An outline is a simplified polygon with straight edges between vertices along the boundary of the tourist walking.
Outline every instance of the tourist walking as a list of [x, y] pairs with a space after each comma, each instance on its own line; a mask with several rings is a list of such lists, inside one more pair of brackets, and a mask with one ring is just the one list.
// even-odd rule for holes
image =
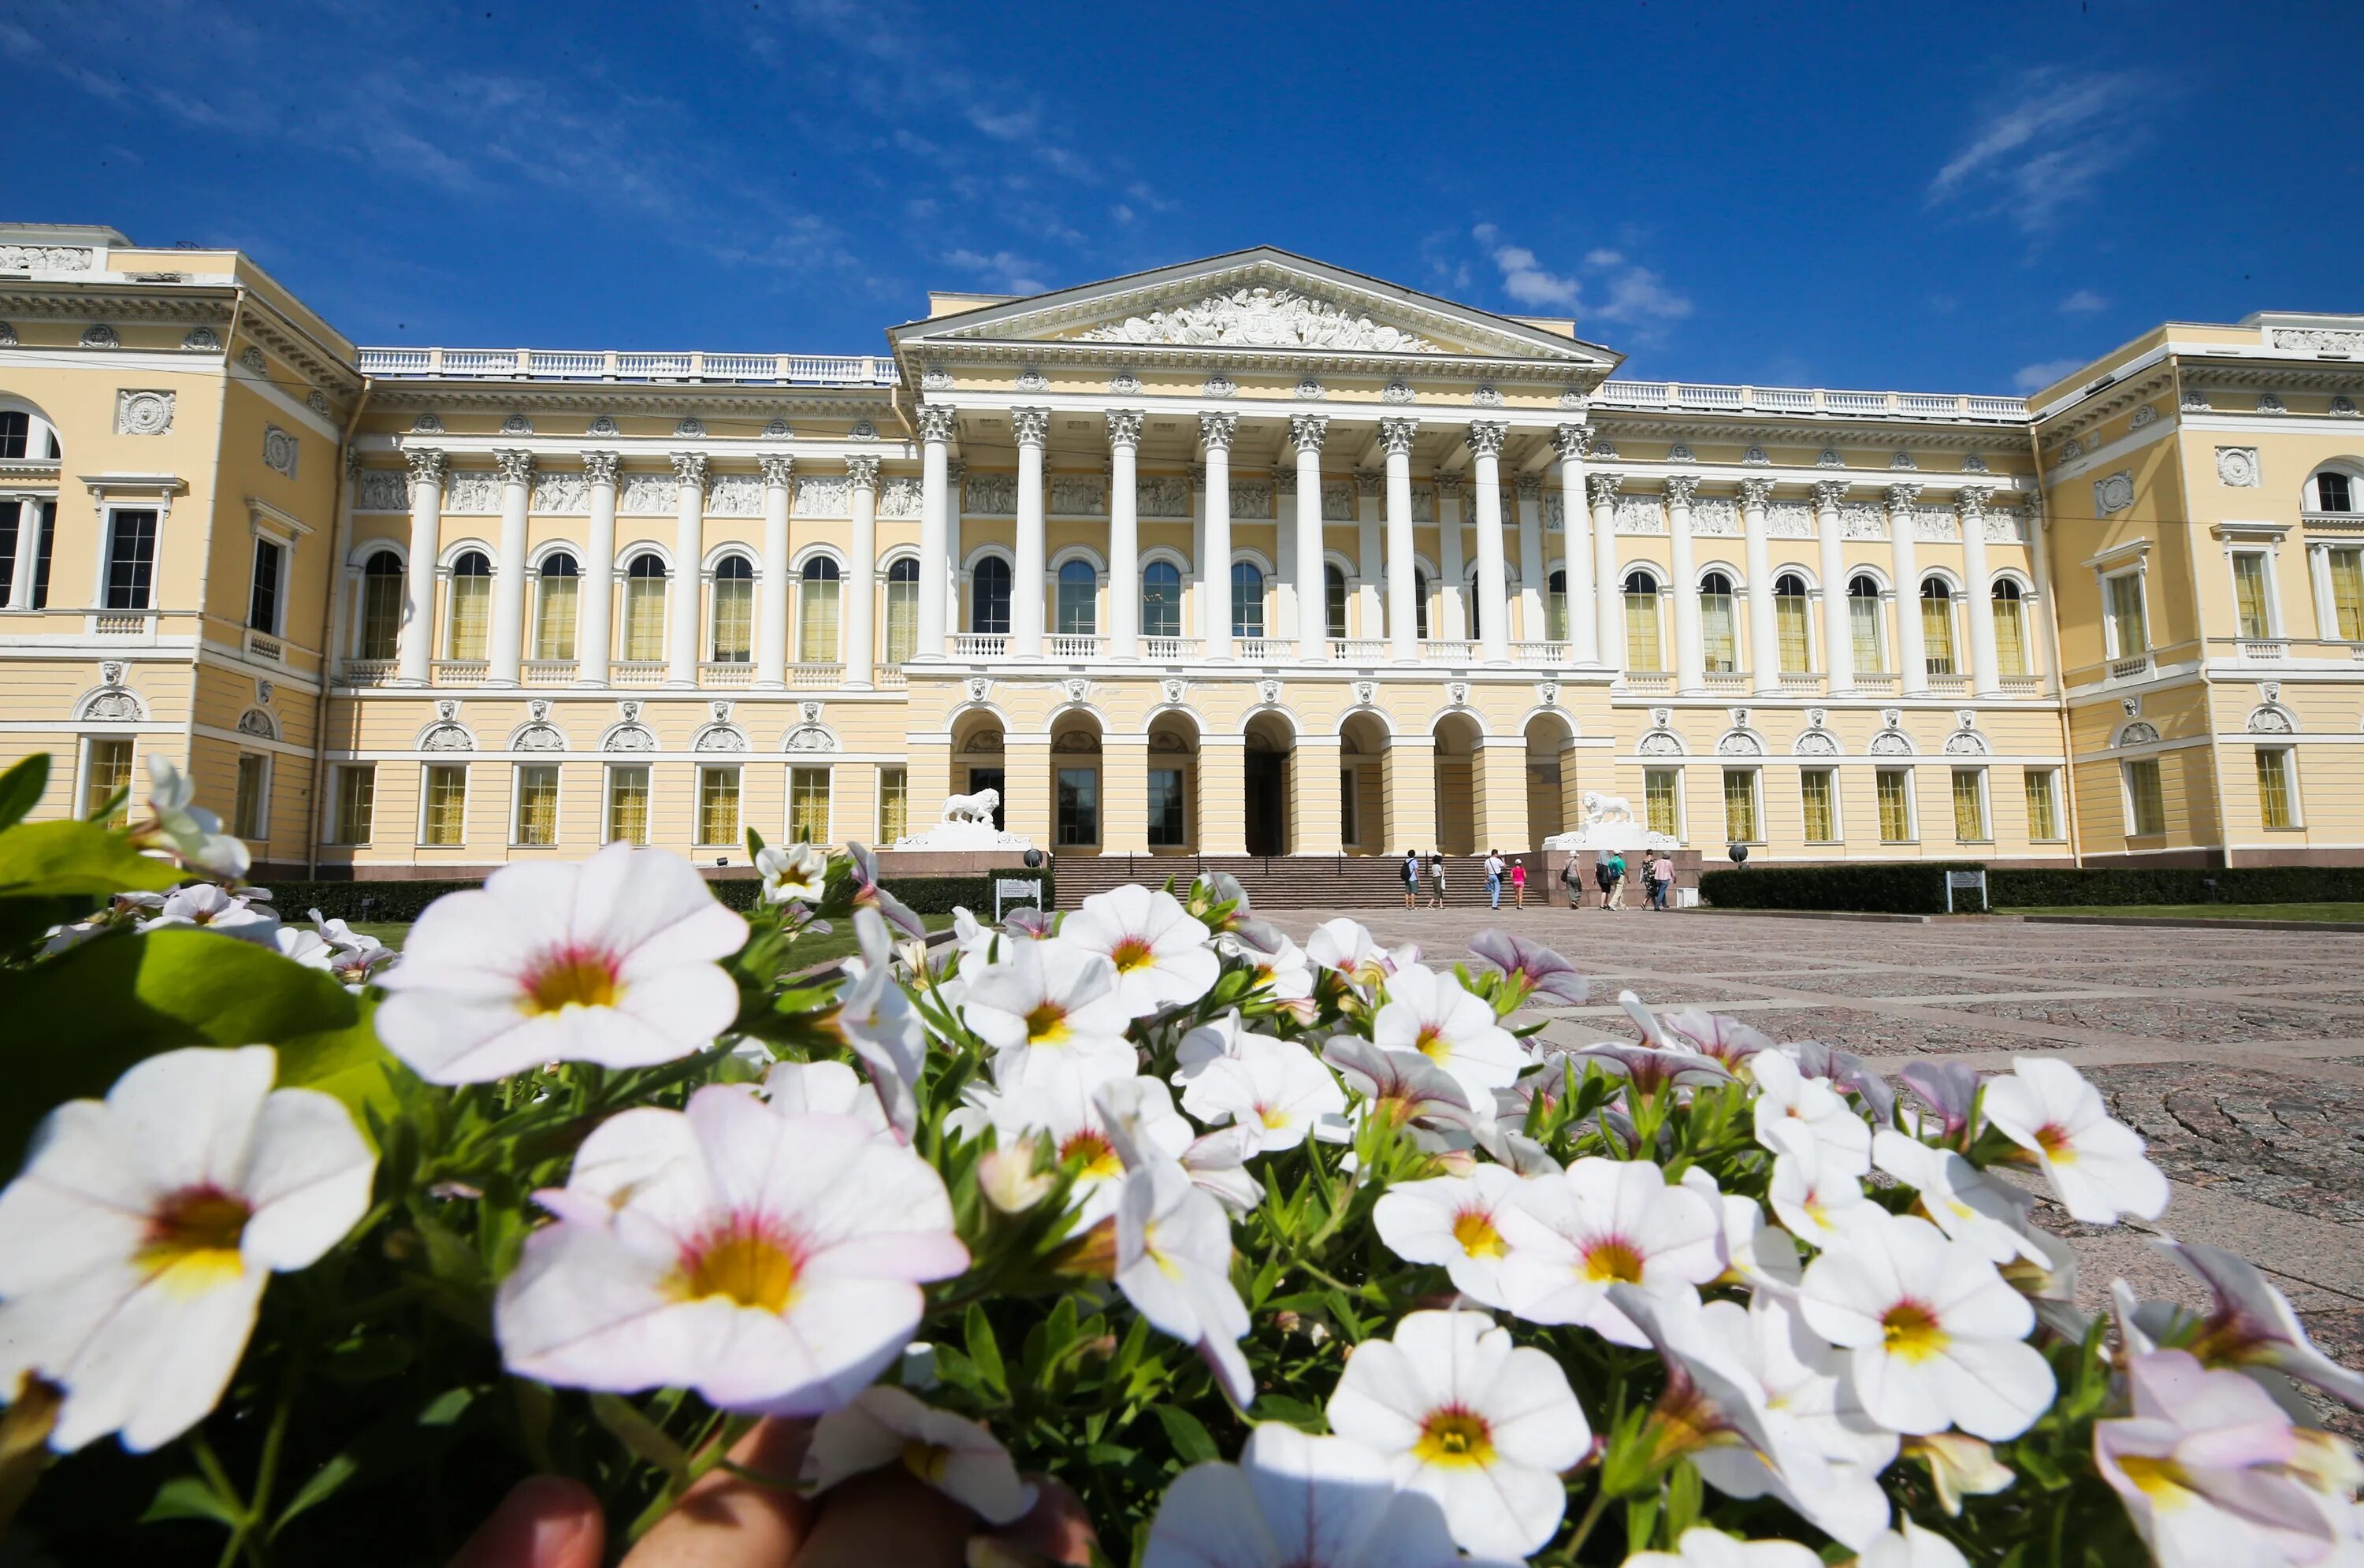
[[1581, 909], [1582, 875], [1578, 861], [1572, 853], [1564, 862], [1560, 875], [1567, 906], [1572, 910]]
[[1597, 852], [1593, 873], [1595, 883], [1601, 896], [1601, 906], [1604, 910], [1611, 907], [1609, 896], [1611, 884], [1611, 867], [1613, 852], [1605, 847]]
[[1650, 886], [1653, 907], [1662, 911], [1669, 908], [1676, 868], [1670, 854], [1661, 851], [1649, 868]]
[[1506, 867], [1504, 862], [1496, 850], [1490, 849], [1483, 863], [1490, 908], [1499, 911]]
[[1417, 907], [1420, 863], [1417, 851], [1407, 850], [1400, 872], [1404, 886], [1405, 906], [1409, 911]]
[[1431, 861], [1433, 892], [1432, 907], [1443, 908], [1445, 903], [1446, 888], [1446, 865], [1444, 852], [1440, 849], [1433, 852]]
[[1612, 851], [1609, 864], [1609, 883], [1605, 907], [1613, 910], [1622, 908], [1622, 890], [1628, 869], [1627, 864], [1621, 852]]
[[1525, 859], [1522, 857], [1511, 862], [1510, 874], [1515, 907], [1523, 910], [1523, 898], [1527, 879]]

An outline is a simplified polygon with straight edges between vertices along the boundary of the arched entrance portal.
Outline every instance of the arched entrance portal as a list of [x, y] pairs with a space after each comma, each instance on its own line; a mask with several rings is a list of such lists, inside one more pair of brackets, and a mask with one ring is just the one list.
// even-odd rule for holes
[[953, 788], [954, 794], [974, 795], [991, 788], [999, 799], [992, 815], [997, 830], [1005, 828], [1009, 788], [1004, 758], [1004, 730], [998, 717], [981, 711], [964, 716], [953, 730]]
[[1546, 838], [1572, 829], [1579, 814], [1574, 807], [1578, 773], [1572, 725], [1563, 717], [1555, 713], [1536, 714], [1525, 727], [1528, 844], [1539, 848]]
[[1104, 842], [1103, 755], [1100, 727], [1093, 714], [1076, 709], [1059, 716], [1053, 726], [1050, 751], [1054, 851], [1064, 853], [1098, 853]]
[[1389, 739], [1385, 725], [1373, 712], [1357, 711], [1347, 716], [1340, 729], [1340, 833], [1342, 845], [1346, 853], [1380, 854], [1389, 852], [1390, 834], [1396, 825], [1386, 821], [1385, 772]]
[[1197, 784], [1199, 741], [1198, 727], [1188, 715], [1176, 710], [1154, 714], [1150, 724], [1146, 762], [1146, 845], [1151, 853], [1184, 853], [1196, 848], [1200, 831]]
[[1478, 852], [1477, 829], [1479, 782], [1475, 772], [1482, 738], [1476, 720], [1465, 713], [1447, 713], [1438, 719], [1434, 731], [1435, 816], [1438, 847], [1450, 855], [1468, 855]]
[[1244, 848], [1251, 856], [1277, 856], [1289, 852], [1288, 828], [1294, 736], [1286, 721], [1269, 711], [1252, 716], [1244, 730]]

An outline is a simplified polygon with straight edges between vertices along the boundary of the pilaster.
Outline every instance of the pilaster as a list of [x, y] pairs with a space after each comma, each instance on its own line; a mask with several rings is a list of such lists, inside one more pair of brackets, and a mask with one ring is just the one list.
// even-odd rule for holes
[[1200, 739], [1197, 774], [1198, 807], [1198, 851], [1202, 855], [1245, 855], [1245, 819], [1244, 738], [1239, 735], [1204, 735]]
[[1341, 764], [1341, 738], [1334, 734], [1301, 735], [1296, 740], [1288, 769], [1288, 850], [1295, 856], [1333, 856], [1342, 853], [1340, 772]]

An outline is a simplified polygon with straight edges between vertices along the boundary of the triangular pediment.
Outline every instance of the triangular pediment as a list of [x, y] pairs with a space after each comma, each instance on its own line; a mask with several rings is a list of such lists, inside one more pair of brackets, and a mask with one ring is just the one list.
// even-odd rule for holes
[[1064, 351], [1100, 347], [1138, 356], [1165, 353], [1366, 358], [1373, 361], [1509, 360], [1563, 366], [1578, 374], [1606, 375], [1622, 356], [1536, 326], [1268, 248], [1261, 248], [987, 306], [893, 329], [897, 348], [1056, 345]]

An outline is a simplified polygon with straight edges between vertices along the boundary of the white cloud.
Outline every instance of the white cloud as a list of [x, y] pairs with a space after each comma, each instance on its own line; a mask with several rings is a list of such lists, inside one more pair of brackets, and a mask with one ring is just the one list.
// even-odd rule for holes
[[1691, 300], [1667, 288], [1658, 274], [1649, 269], [1634, 266], [1617, 273], [1609, 282], [1610, 301], [1593, 313], [1601, 319], [1637, 325], [1647, 325], [1688, 317], [1692, 311]]
[[1503, 291], [1513, 300], [1527, 306], [1557, 306], [1572, 311], [1577, 307], [1579, 291], [1577, 281], [1542, 269], [1533, 251], [1519, 246], [1505, 246], [1495, 249], [1491, 256], [1501, 272]]
[[1611, 268], [1620, 265], [1623, 260], [1622, 253], [1611, 249], [1600, 248], [1589, 251], [1584, 259], [1587, 265], [1598, 268]]
[[2101, 312], [2108, 308], [2111, 301], [2091, 290], [2080, 288], [2062, 300], [2058, 307], [2061, 312], [2072, 314]]
[[2031, 393], [2056, 382], [2084, 365], [2087, 361], [2080, 358], [2063, 358], [2029, 364], [2019, 369], [2013, 377], [2013, 385], [2023, 393]]
[[1040, 264], [1005, 250], [987, 254], [965, 249], [956, 249], [942, 255], [944, 264], [982, 275], [998, 286], [998, 291], [1018, 295], [1044, 293], [1048, 285], [1042, 280]]
[[2048, 65], [2024, 72], [2007, 97], [1987, 114], [1964, 147], [1937, 172], [1926, 192], [1930, 206], [1973, 202], [1981, 215], [2006, 215], [2027, 233], [2050, 229], [2065, 213], [2083, 204], [2102, 177], [2131, 157], [2144, 138], [2139, 107], [2153, 83], [2138, 72], [2076, 73]]

